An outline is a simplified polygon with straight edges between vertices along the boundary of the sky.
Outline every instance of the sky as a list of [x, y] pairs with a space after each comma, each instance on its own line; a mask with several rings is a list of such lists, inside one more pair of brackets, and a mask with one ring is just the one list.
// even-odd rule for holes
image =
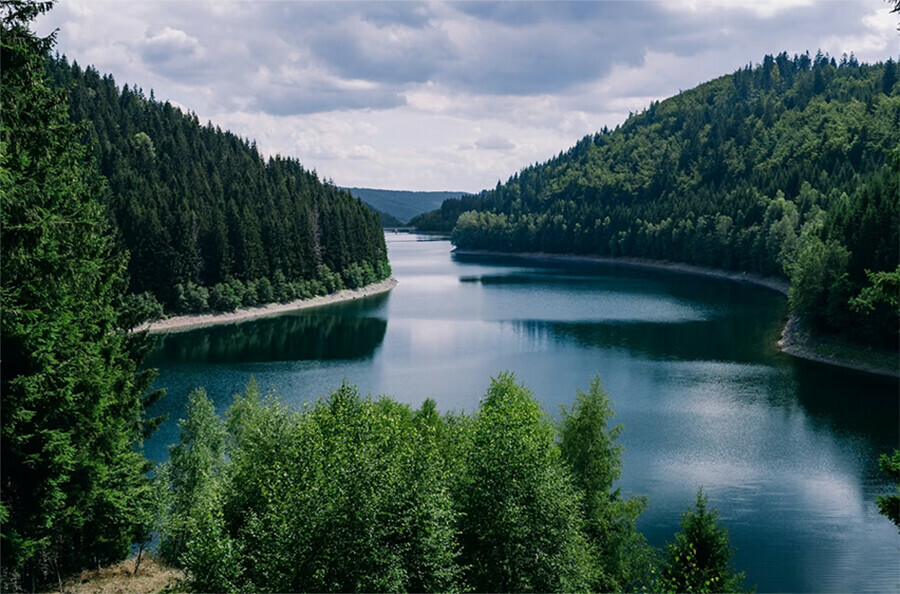
[[861, 62], [883, 61], [899, 54], [898, 17], [883, 0], [695, 0], [562, 2], [424, 2], [180, 1], [62, 0], [34, 25], [41, 35], [58, 28], [57, 51], [78, 63], [113, 75], [117, 83], [137, 86], [210, 122], [256, 142], [265, 156], [288, 155], [337, 185], [405, 190], [480, 191], [532, 164], [543, 162], [605, 126], [612, 128], [651, 103], [779, 53], [826, 52], [837, 58], [852, 51]]

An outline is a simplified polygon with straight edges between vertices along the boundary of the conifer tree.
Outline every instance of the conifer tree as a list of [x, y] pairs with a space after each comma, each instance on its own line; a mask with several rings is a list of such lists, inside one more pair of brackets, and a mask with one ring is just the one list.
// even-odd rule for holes
[[152, 379], [151, 373], [137, 371], [141, 336], [127, 334], [119, 305], [124, 287], [125, 257], [116, 251], [105, 212], [98, 202], [105, 185], [79, 142], [80, 130], [69, 123], [64, 93], [50, 90], [44, 80], [44, 64], [54, 37], [38, 38], [29, 29], [29, 23], [52, 5], [11, 0], [0, 7], [0, 59], [3, 65], [0, 86], [3, 114], [0, 130], [0, 228], [2, 234], [0, 350], [3, 358], [0, 391], [2, 398], [2, 469], [0, 516], [2, 520], [2, 590], [32, 589], [77, 569], [123, 558], [142, 526], [138, 526], [139, 508], [148, 497], [147, 462], [135, 448], [148, 426], [141, 419], [147, 399], [141, 396]]

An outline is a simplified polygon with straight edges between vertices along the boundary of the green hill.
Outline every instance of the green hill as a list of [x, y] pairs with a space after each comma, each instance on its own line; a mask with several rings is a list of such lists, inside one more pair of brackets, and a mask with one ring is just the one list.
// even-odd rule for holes
[[345, 188], [354, 196], [355, 196], [379, 211], [394, 217], [401, 222], [405, 223], [417, 215], [438, 208], [444, 200], [461, 197], [467, 193], [461, 192], [439, 191], [406, 191], [360, 188]]
[[411, 221], [421, 229], [453, 230], [453, 242], [461, 248], [514, 252], [553, 252], [653, 258], [789, 278], [793, 310], [812, 328], [896, 348], [898, 323], [895, 291], [900, 247], [900, 91], [896, 63], [860, 64], [852, 57], [837, 61], [819, 53], [814, 57], [782, 53], [649, 106], [616, 128], [585, 137], [568, 151], [545, 163], [524, 169], [490, 191], [442, 203], [441, 208]]
[[390, 273], [380, 222], [368, 207], [345, 191], [324, 182], [294, 159], [277, 156], [265, 161], [254, 143], [207, 123], [203, 126], [196, 117], [126, 84], [120, 89], [112, 77], [61, 59], [48, 60], [49, 76], [56, 87], [68, 89], [70, 119], [79, 123], [109, 188], [104, 197], [125, 249], [131, 254], [128, 269], [131, 293], [150, 293], [169, 309], [180, 312], [224, 309], [307, 296], [382, 279]]

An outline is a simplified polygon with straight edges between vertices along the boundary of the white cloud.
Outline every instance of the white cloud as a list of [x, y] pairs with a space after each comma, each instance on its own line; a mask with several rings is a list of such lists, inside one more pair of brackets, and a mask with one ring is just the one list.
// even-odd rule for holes
[[667, 0], [661, 3], [670, 10], [684, 11], [696, 13], [708, 13], [726, 10], [745, 11], [767, 19], [774, 17], [785, 11], [800, 7], [808, 7], [813, 5], [813, 0]]
[[62, 0], [37, 24], [40, 33], [60, 27], [58, 50], [84, 66], [92, 64], [121, 84], [135, 85], [197, 113], [199, 118], [256, 140], [263, 153], [293, 156], [341, 185], [420, 190], [479, 190], [571, 147], [581, 136], [621, 123], [629, 112], [783, 50], [791, 54], [822, 49], [836, 56], [853, 50], [860, 61], [883, 60], [897, 52], [896, 19], [881, 0], [834, 1], [780, 0], [543, 3], [281, 2], [172, 2], [93, 0]]
[[863, 15], [860, 20], [865, 29], [853, 35], [831, 35], [824, 38], [820, 44], [823, 50], [827, 50], [834, 55], [839, 56], [844, 53], [854, 53], [858, 59], [865, 61], [872, 60], [882, 60], [889, 56], [897, 54], [900, 50], [897, 33], [897, 19], [890, 11], [890, 7], [884, 6]]

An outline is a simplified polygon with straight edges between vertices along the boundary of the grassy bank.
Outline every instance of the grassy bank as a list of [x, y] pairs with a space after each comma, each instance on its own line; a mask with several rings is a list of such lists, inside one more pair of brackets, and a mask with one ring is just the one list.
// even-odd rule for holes
[[93, 570], [86, 570], [64, 582], [61, 588], [55, 591], [71, 594], [146, 594], [176, 592], [184, 592], [184, 571], [165, 565], [155, 558], [144, 554], [135, 574], [136, 557], [131, 558], [116, 564]]

